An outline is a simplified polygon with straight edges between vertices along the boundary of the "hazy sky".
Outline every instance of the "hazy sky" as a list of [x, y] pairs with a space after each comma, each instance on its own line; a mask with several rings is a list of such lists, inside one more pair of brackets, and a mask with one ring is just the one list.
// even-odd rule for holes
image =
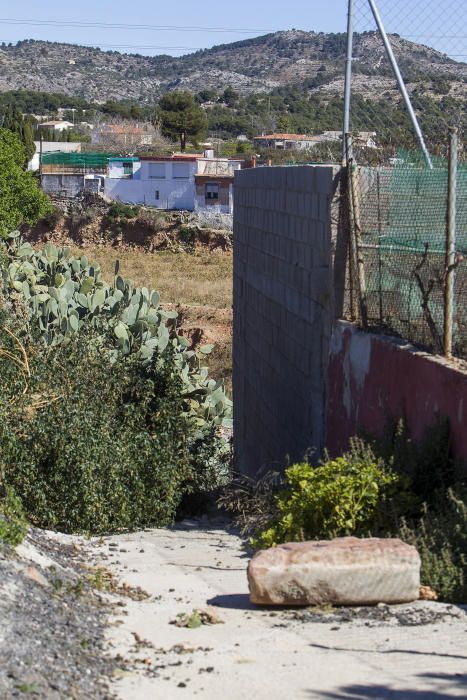
[[[84, 44], [150, 55], [165, 53], [176, 55], [222, 43], [226, 43], [282, 29], [298, 28], [308, 30], [341, 32], [345, 30], [347, 0], [231, 0], [227, 2], [195, 2], [191, 0], [141, 0], [134, 2], [127, 0], [80, 0], [68, 3], [61, 0], [22, 0], [18, 4], [4, 2], [0, 11], [0, 41], [13, 42], [28, 38]], [[453, 55], [467, 54], [465, 47], [467, 0], [378, 0], [380, 11], [386, 22], [388, 31], [395, 31], [415, 41], [432, 45]], [[365, 0], [355, 0], [357, 7], [357, 30], [374, 28]], [[53, 23], [68, 22], [143, 25], [142, 29], [127, 27], [40, 25], [35, 20]], [[173, 27], [169, 29], [155, 29], [163, 25]], [[192, 26], [204, 29], [191, 30]]]

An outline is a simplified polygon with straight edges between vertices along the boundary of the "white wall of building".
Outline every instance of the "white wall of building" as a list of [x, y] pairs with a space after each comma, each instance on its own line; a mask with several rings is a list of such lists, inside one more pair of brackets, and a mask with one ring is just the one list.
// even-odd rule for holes
[[120, 161], [113, 159], [109, 161], [108, 170], [108, 177], [113, 179], [114, 178], [123, 178], [127, 177], [125, 166], [131, 166], [132, 171], [134, 179], [139, 179], [140, 175], [141, 161], [126, 162], [126, 164], [124, 160]]
[[164, 209], [179, 209], [192, 211], [195, 207], [195, 185], [194, 178], [197, 168], [197, 161], [141, 161], [141, 166], [138, 173], [139, 179], [131, 179], [106, 177], [104, 194], [113, 199], [117, 199], [124, 202], [146, 205]]
[[[43, 154], [53, 152], [81, 152], [81, 142], [66, 142], [46, 141], [42, 141], [42, 150]], [[40, 141], [34, 141], [36, 151], [32, 158], [28, 164], [28, 170], [32, 170], [35, 171], [39, 169], [40, 162]]]

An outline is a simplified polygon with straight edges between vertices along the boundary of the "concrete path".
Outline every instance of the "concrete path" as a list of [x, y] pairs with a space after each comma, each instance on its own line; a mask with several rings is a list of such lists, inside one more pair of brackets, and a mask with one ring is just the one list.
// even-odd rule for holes
[[[302, 698], [351, 699], [436, 700], [453, 697], [467, 697], [467, 611], [461, 607], [419, 602], [413, 605], [359, 609], [310, 610], [256, 609], [249, 605], [246, 572], [247, 561], [239, 538], [215, 527], [204, 527], [198, 522], [187, 521], [175, 529], [153, 530], [106, 538], [94, 547], [94, 561], [106, 566], [128, 584], [144, 588], [152, 597], [142, 601], [129, 600], [108, 631], [109, 652], [122, 657], [122, 671], [115, 683], [116, 692], [121, 700], [166, 700], [197, 697], [216, 700], [293, 700]], [[195, 629], [181, 628], [171, 624], [179, 614], [210, 607], [223, 620], [222, 624], [204, 625]]]

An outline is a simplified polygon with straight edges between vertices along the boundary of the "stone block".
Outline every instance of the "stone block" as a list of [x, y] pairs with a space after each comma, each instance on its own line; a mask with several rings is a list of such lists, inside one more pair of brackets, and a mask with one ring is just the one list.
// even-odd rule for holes
[[290, 543], [256, 553], [248, 565], [248, 578], [251, 602], [260, 605], [374, 605], [380, 603], [393, 604], [410, 602], [418, 599], [420, 583], [420, 558], [415, 548], [397, 539], [390, 539], [345, 537], [327, 541], [314, 541]]

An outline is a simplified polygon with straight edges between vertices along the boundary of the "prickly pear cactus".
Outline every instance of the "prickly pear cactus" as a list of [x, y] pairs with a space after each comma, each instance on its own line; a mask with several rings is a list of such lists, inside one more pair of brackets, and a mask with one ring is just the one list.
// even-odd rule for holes
[[37, 326], [45, 343], [51, 346], [66, 342], [87, 322], [104, 332], [110, 331], [115, 340], [115, 360], [120, 355], [138, 353], [144, 363], [150, 361], [156, 351], [161, 355], [170, 347], [173, 351], [174, 363], [184, 383], [186, 403], [201, 429], [211, 425], [231, 426], [232, 403], [225, 393], [222, 382], [211, 379], [203, 362], [214, 346], [205, 345], [197, 352], [190, 350], [187, 340], [177, 333], [177, 312], [163, 310], [160, 306], [160, 296], [157, 291], [137, 287], [120, 276], [117, 262], [113, 286], [102, 280], [99, 266], [89, 262], [86, 256], [74, 257], [68, 248], [60, 248], [48, 242], [40, 251], [34, 250], [30, 244], [22, 240], [18, 231], [9, 235], [7, 243], [7, 263], [2, 269], [5, 292], [22, 296], [29, 306], [30, 323]]

